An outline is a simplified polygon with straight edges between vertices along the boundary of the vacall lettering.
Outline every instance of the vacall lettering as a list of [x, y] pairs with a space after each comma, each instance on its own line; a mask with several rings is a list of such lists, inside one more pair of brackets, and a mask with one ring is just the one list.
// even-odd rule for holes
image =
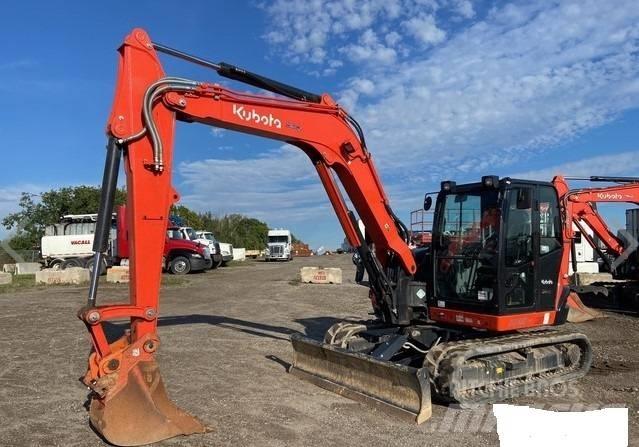
[[244, 121], [253, 121], [254, 123], [258, 123], [268, 127], [272, 127], [276, 128], [281, 129], [282, 125], [280, 120], [276, 118], [270, 113], [267, 115], [262, 115], [258, 113], [255, 109], [246, 110], [244, 106], [238, 106], [237, 104], [233, 104], [233, 114], [239, 118]]
[[71, 245], [87, 245], [92, 243], [91, 240], [73, 240], [69, 243], [71, 243]]

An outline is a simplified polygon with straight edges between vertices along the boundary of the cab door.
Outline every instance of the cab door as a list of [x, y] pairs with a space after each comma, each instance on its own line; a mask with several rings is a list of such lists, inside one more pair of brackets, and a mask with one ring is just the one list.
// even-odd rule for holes
[[539, 223], [539, 214], [536, 210], [536, 185], [516, 184], [508, 188], [505, 192], [503, 205], [504, 209], [503, 214], [504, 222], [502, 234], [502, 247], [501, 272], [499, 280], [499, 314], [520, 313], [534, 308], [537, 300], [535, 283], [537, 282], [535, 263], [538, 251], [534, 247], [539, 245], [538, 229]]
[[537, 207], [539, 214], [539, 240], [538, 259], [536, 263], [537, 268], [538, 310], [554, 310], [563, 252], [563, 238], [558, 195], [554, 186], [540, 184], [537, 190], [538, 194]]

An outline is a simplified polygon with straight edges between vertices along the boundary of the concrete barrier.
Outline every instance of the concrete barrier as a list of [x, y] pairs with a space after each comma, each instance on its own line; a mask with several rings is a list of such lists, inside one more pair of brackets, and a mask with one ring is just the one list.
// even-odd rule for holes
[[244, 248], [235, 248], [234, 246], [233, 251], [233, 260], [236, 261], [245, 261], [246, 259], [246, 249]]
[[[605, 273], [607, 272], [599, 273], [585, 273], [579, 272], [575, 274], [576, 278], [576, 284], [583, 286], [588, 286], [598, 282], [611, 283], [615, 281], [611, 273]], [[622, 280], [618, 282], [623, 282]]]
[[0, 272], [0, 285], [12, 284], [13, 275], [10, 273], [4, 272]]
[[113, 266], [107, 270], [106, 281], [112, 283], [127, 283], [130, 281], [129, 270], [129, 266]]
[[3, 267], [3, 271], [4, 273], [15, 274], [16, 268], [16, 264], [4, 264]]
[[64, 270], [57, 270], [47, 269], [36, 272], [35, 277], [36, 284], [45, 284], [49, 285], [58, 284], [80, 284], [88, 282], [90, 278], [89, 270], [82, 268], [77, 267], [73, 268], [69, 268]]
[[300, 271], [301, 281], [305, 283], [324, 284], [342, 284], [342, 270], [339, 268], [331, 268], [309, 267], [302, 267]]
[[41, 270], [42, 266], [40, 263], [27, 262], [23, 263], [15, 263], [15, 274], [21, 275], [22, 274], [33, 274]]

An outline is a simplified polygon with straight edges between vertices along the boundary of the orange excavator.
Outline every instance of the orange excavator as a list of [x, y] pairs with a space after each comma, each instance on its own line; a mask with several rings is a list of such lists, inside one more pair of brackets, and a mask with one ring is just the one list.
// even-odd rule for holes
[[[153, 42], [144, 30], [134, 29], [119, 49], [119, 72], [112, 111], [107, 124], [108, 145], [94, 249], [98, 266], [105, 248], [121, 157], [126, 172], [130, 262], [130, 303], [97, 305], [98, 269], [92, 275], [87, 304], [77, 313], [91, 335], [93, 347], [83, 381], [90, 389], [90, 423], [113, 445], [140, 445], [180, 435], [206, 432], [204, 423], [175, 406], [167, 396], [154, 355], [161, 345], [157, 331], [162, 248], [170, 207], [180, 198], [171, 183], [175, 121], [195, 122], [286, 142], [302, 150], [314, 165], [350, 245], [356, 248], [357, 279], [368, 287], [375, 318], [357, 323], [341, 322], [329, 328], [323, 341], [292, 335], [293, 361], [290, 372], [325, 388], [422, 423], [431, 416], [431, 387], [440, 400], [468, 404], [491, 402], [586, 375], [592, 360], [591, 344], [583, 334], [558, 329], [567, 319], [570, 288], [563, 266], [568, 264], [570, 234], [563, 224], [568, 208], [555, 184], [485, 176], [480, 182], [462, 185], [443, 181], [436, 203], [432, 245], [411, 251], [408, 229], [393, 212], [374, 165], [359, 124], [327, 94], [317, 95], [224, 63], [215, 63]], [[210, 68], [222, 76], [280, 95], [240, 93], [217, 84], [164, 75], [158, 52]], [[106, 321], [130, 318], [130, 327], [120, 339], [110, 339], [105, 326]], [[338, 186], [339, 181], [355, 209], [350, 211]], [[366, 236], [362, 235], [355, 212], [366, 227]]]
[[[560, 198], [565, 246], [562, 264], [562, 277], [569, 278], [569, 266], [575, 273], [569, 300], [570, 309], [568, 319], [572, 322], [581, 322], [602, 316], [601, 312], [589, 308], [582, 303], [578, 295], [584, 293], [592, 293], [608, 295], [608, 289], [604, 286], [580, 286], [578, 279], [578, 269], [575, 245], [578, 230], [579, 237], [585, 239], [598, 255], [608, 272], [612, 273], [614, 278], [630, 281], [631, 287], [636, 289], [636, 282], [639, 278], [639, 257], [637, 251], [639, 245], [638, 236], [627, 229], [621, 230], [615, 235], [596, 208], [599, 203], [631, 204], [635, 206], [639, 205], [639, 177], [616, 177], [594, 176], [585, 178], [557, 176], [552, 180]], [[596, 182], [616, 183], [616, 185], [591, 188], [570, 189], [566, 179]]]

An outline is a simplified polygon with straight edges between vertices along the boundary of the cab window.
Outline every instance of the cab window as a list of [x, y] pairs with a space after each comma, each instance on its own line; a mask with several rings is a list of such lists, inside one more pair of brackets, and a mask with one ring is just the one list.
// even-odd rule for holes
[[561, 236], [561, 227], [557, 195], [555, 189], [549, 186], [540, 186], [539, 190], [540, 234], [540, 243], [539, 254], [542, 256], [560, 249], [562, 241]]

